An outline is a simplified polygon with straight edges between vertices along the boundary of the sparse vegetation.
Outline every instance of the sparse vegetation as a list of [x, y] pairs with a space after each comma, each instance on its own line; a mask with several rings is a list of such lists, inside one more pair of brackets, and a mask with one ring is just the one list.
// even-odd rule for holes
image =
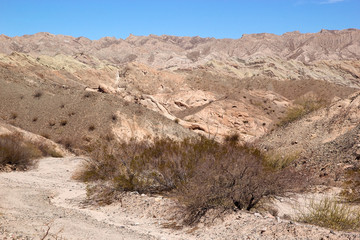
[[297, 220], [302, 222], [316, 225], [336, 230], [360, 230], [360, 209], [352, 207], [348, 205], [339, 203], [336, 199], [329, 198], [325, 198], [317, 202], [313, 200], [310, 203], [307, 209], [300, 211], [299, 215]]
[[21, 134], [17, 133], [15, 134], [0, 135], [0, 170], [6, 166], [8, 166], [13, 170], [25, 170], [30, 167], [34, 165], [34, 159], [38, 158], [42, 156], [60, 156], [61, 154], [57, 152], [52, 148], [46, 145], [42, 144], [33, 143], [25, 140]]
[[225, 142], [233, 144], [235, 144], [239, 143], [240, 139], [240, 135], [237, 133], [231, 133], [233, 134], [228, 134], [230, 135], [225, 136], [224, 141], [225, 139]]
[[184, 223], [190, 225], [198, 222], [207, 211], [213, 209], [232, 209], [236, 208], [250, 210], [265, 196], [273, 194], [280, 194], [300, 183], [300, 181], [296, 181], [297, 177], [288, 167], [277, 171], [269, 170], [263, 165], [264, 157], [258, 150], [251, 147], [228, 143], [223, 144], [204, 138], [199, 139], [188, 139], [181, 142], [177, 142], [167, 139], [156, 139], [153, 144], [145, 142], [138, 142], [134, 140], [129, 143], [118, 144], [112, 141], [106, 141], [106, 144], [96, 143], [97, 147], [91, 152], [92, 158], [75, 178], [86, 182], [99, 181], [108, 182], [114, 191], [136, 191], [140, 193], [165, 193], [173, 195], [185, 208]]
[[36, 91], [33, 95], [33, 97], [38, 99], [42, 97], [43, 93], [40, 91]]
[[276, 124], [279, 126], [286, 126], [286, 125], [299, 119], [310, 113], [319, 109], [325, 106], [326, 106], [326, 101], [318, 97], [310, 96], [306, 97], [303, 97], [298, 99], [294, 101], [294, 105], [292, 107], [288, 108], [286, 112], [284, 117]]
[[89, 92], [86, 92], [83, 97], [85, 98], [89, 98], [93, 95]]
[[347, 180], [345, 183], [345, 187], [343, 191], [342, 190], [342, 195], [350, 202], [356, 203], [360, 203], [360, 170], [359, 168], [355, 168], [348, 171], [346, 175], [347, 175]]
[[96, 127], [94, 126], [96, 125], [91, 124], [88, 128], [89, 131], [94, 131]]
[[116, 114], [112, 114], [111, 116], [111, 120], [115, 122], [116, 122], [118, 118]]
[[68, 122], [66, 121], [68, 120], [61, 120], [60, 122], [60, 126], [66, 126]]
[[282, 154], [275, 152], [270, 152], [265, 154], [264, 157], [264, 164], [265, 166], [275, 170], [283, 169], [287, 167], [294, 161], [299, 158], [300, 154], [300, 151], [296, 151], [296, 152], [284, 154]]
[[35, 117], [31, 120], [34, 122], [36, 122], [38, 119], [38, 117]]
[[54, 148], [56, 147], [50, 147], [50, 146], [46, 144], [42, 144], [40, 143], [38, 144], [37, 145], [38, 149], [42, 152], [43, 156], [49, 156], [57, 158], [62, 157], [64, 156]]
[[17, 113], [11, 113], [10, 118], [10, 119], [14, 120], [18, 117]]

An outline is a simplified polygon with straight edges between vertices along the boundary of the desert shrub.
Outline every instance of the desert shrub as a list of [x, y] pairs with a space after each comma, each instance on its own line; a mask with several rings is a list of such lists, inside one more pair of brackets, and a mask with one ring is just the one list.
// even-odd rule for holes
[[90, 131], [94, 131], [96, 127], [95, 128], [95, 124], [94, 126], [93, 124], [89, 126], [88, 129]]
[[240, 140], [240, 135], [237, 133], [232, 133], [230, 134], [225, 136], [224, 141], [228, 143], [235, 144], [237, 144]]
[[337, 230], [360, 230], [360, 210], [344, 204], [339, 203], [336, 199], [329, 198], [325, 198], [317, 202], [313, 200], [308, 205], [307, 209], [300, 211], [296, 220], [306, 223], [317, 225], [319, 226]]
[[320, 98], [313, 96], [306, 96], [308, 97], [303, 97], [298, 99], [294, 101], [294, 106], [288, 108], [286, 112], [284, 117], [276, 124], [279, 126], [284, 126], [301, 118], [308, 114], [321, 108], [325, 106], [326, 106], [326, 101]]
[[63, 157], [62, 153], [56, 150], [55, 147], [47, 145], [47, 144], [38, 143], [37, 145], [36, 143], [37, 148], [41, 151], [43, 156], [49, 156], [57, 158], [62, 157]]
[[42, 98], [40, 97], [44, 94], [40, 91], [36, 91], [33, 95], [34, 98], [39, 98], [37, 99]]
[[25, 170], [34, 164], [34, 159], [42, 156], [41, 152], [36, 145], [24, 140], [20, 134], [9, 134], [5, 135], [0, 135], [0, 169], [7, 165], [8, 165], [14, 170]]
[[175, 118], [174, 122], [178, 124], [179, 124], [180, 120], [177, 118]]
[[287, 167], [294, 161], [299, 158], [300, 154], [299, 150], [292, 153], [282, 154], [272, 151], [271, 152], [264, 154], [264, 165], [269, 168], [272, 169], [276, 170], [283, 169]]
[[17, 113], [11, 113], [10, 115], [10, 119], [14, 120], [18, 117]]
[[88, 98], [92, 97], [93, 94], [89, 93], [91, 92], [86, 92], [83, 97], [84, 98]]
[[116, 114], [112, 114], [111, 117], [112, 121], [116, 122], [118, 118]]
[[355, 168], [347, 171], [346, 176], [347, 180], [345, 182], [344, 190], [342, 191], [342, 195], [350, 202], [360, 203], [360, 170], [359, 168]]
[[68, 120], [61, 120], [60, 122], [60, 126], [66, 126], [68, 122], [66, 121]]
[[155, 139], [153, 143], [131, 141], [127, 143], [119, 144], [115, 142], [97, 143], [99, 147], [90, 152], [92, 157], [85, 165], [75, 178], [87, 182], [99, 180], [111, 183], [112, 187], [117, 191], [137, 191], [141, 193], [165, 193], [170, 194], [179, 200], [185, 210], [184, 223], [189, 224], [197, 223], [206, 212], [212, 209], [231, 209], [236, 208], [250, 210], [265, 196], [281, 193], [292, 188], [291, 184], [299, 184], [296, 176], [288, 167], [277, 171], [269, 170], [264, 164], [264, 157], [257, 149], [230, 143], [220, 143], [203, 137], [199, 139], [188, 139], [178, 142], [168, 139]]

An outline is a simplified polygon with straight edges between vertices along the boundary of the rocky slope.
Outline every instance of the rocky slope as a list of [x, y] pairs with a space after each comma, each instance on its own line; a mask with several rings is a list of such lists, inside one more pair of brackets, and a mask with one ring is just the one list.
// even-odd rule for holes
[[[287, 33], [280, 36], [269, 34], [260, 34], [246, 35], [239, 39], [203, 39], [198, 37], [148, 36], [144, 37], [130, 36], [126, 39], [104, 38], [92, 41], [88, 39], [42, 33], [11, 38], [0, 35], [0, 66], [1, 80], [9, 82], [23, 81], [34, 86], [46, 85], [66, 89], [72, 88], [104, 91], [157, 112], [187, 128], [201, 134], [219, 137], [235, 132], [241, 135], [244, 140], [251, 141], [265, 134], [292, 103], [297, 98], [310, 92], [329, 101], [335, 97], [343, 98], [360, 88], [359, 40], [360, 32], [357, 28], [338, 31], [323, 31], [313, 34]], [[13, 109], [5, 107], [9, 111], [3, 111], [3, 119], [8, 119]], [[4, 94], [4, 99], [9, 98]]]

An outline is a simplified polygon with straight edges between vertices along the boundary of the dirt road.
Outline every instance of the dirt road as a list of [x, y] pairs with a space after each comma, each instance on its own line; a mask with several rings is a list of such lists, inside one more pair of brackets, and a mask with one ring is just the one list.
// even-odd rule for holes
[[[113, 212], [109, 213], [110, 209], [102, 211], [98, 208], [91, 209], [87, 208], [81, 208], [81, 201], [85, 199], [86, 195], [86, 186], [71, 179], [72, 173], [82, 161], [80, 158], [72, 157], [67, 158], [47, 158], [40, 160], [39, 165], [36, 169], [25, 172], [0, 173], [0, 226], [17, 235], [30, 238], [38, 239], [45, 234], [48, 224], [50, 227], [50, 235], [61, 237], [67, 239], [160, 239], [159, 234], [163, 234], [164, 230], [155, 228], [154, 226], [148, 227], [152, 223], [139, 219], [135, 222], [130, 215], [126, 215], [122, 217], [116, 216], [116, 208], [112, 208]], [[111, 220], [116, 217], [116, 221]], [[157, 234], [152, 234], [153, 230]]]

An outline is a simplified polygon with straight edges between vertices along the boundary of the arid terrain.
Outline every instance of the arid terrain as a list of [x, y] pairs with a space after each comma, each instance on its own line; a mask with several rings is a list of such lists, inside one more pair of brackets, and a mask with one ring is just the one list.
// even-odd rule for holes
[[[49, 237], [69, 239], [360, 239], [360, 231], [337, 231], [294, 221], [295, 204], [305, 207], [308, 198], [323, 196], [339, 197], [348, 180], [348, 171], [360, 168], [360, 30], [355, 29], [323, 30], [317, 33], [292, 32], [279, 35], [265, 33], [246, 35], [239, 39], [224, 39], [165, 36], [130, 36], [124, 40], [107, 37], [97, 40], [45, 33], [15, 37], [0, 36], [0, 135], [17, 132], [22, 133], [26, 139], [54, 147], [62, 154], [62, 158], [44, 158], [27, 171], [11, 171], [7, 168], [0, 168], [0, 237], [7, 239], [38, 239], [46, 233], [47, 225], [51, 226]], [[176, 204], [173, 198], [155, 194], [126, 193], [122, 200], [106, 206], [91, 205], [87, 199], [86, 184], [71, 178], [94, 149], [101, 146], [100, 140], [112, 138], [119, 142], [127, 142], [133, 139], [151, 141], [157, 138], [167, 138], [178, 141], [200, 135], [221, 142], [229, 136], [236, 135], [240, 144], [250, 144], [268, 156], [275, 156], [312, 181], [312, 186], [305, 192], [289, 193], [285, 196], [275, 196], [271, 208], [276, 208], [276, 214], [266, 211], [239, 211], [226, 214], [212, 222], [205, 217], [198, 225], [177, 229]]]

